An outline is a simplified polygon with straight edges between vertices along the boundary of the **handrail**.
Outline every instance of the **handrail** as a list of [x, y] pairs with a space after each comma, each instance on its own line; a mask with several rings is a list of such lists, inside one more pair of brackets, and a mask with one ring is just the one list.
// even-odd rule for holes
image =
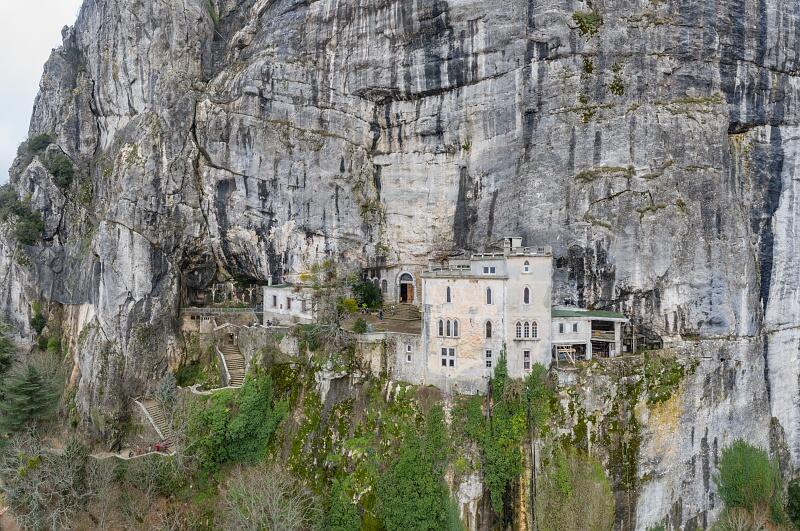
[[225, 356], [219, 348], [219, 346], [215, 344], [215, 349], [219, 357], [221, 358], [224, 370], [225, 376], [225, 381], [224, 381], [226, 388], [230, 383], [230, 373], [226, 363]]
[[138, 398], [133, 400], [140, 406], [146, 417], [157, 433], [160, 439], [165, 439], [164, 435], [159, 428], [157, 424], [150, 414], [147, 409], [141, 401]]
[[256, 313], [256, 309], [252, 307], [211, 307], [207, 308], [197, 307], [186, 307], [181, 309], [181, 313], [198, 315], [209, 314], [239, 313]]

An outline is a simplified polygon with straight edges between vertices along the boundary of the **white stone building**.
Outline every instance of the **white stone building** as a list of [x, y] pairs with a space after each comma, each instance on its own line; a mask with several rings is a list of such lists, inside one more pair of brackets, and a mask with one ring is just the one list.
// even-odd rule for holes
[[316, 316], [311, 289], [300, 284], [281, 284], [263, 286], [263, 323], [266, 325], [270, 323], [277, 324], [305, 324], [313, 322]]
[[591, 359], [596, 356], [601, 357], [614, 357], [622, 354], [622, 326], [630, 321], [624, 314], [606, 311], [589, 310], [571, 307], [554, 307], [552, 311], [552, 338], [553, 350], [559, 360], [574, 361], [574, 359]]
[[505, 347], [509, 373], [513, 377], [524, 377], [535, 362], [549, 366], [551, 358], [550, 338], [551, 320], [552, 252], [548, 247], [529, 248], [521, 246], [521, 238], [506, 238], [502, 252], [473, 254], [467, 257], [451, 259], [431, 267], [421, 275], [423, 304], [422, 341], [426, 357], [424, 382], [449, 390], [453, 389], [463, 392], [485, 391], [486, 382]]

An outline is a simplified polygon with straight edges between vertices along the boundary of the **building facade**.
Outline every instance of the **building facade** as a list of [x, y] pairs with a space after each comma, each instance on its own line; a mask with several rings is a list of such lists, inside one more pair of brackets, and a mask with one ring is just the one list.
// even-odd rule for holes
[[536, 362], [549, 367], [550, 360], [552, 251], [545, 247], [533, 248], [521, 246], [521, 238], [506, 238], [502, 252], [474, 254], [432, 266], [422, 274], [423, 313], [422, 330], [423, 349], [427, 357], [425, 382], [449, 390], [464, 392], [483, 391], [501, 354], [505, 350], [509, 374], [513, 377], [524, 377]]
[[552, 341], [555, 358], [560, 361], [590, 360], [594, 357], [614, 357], [623, 354], [622, 326], [630, 321], [624, 314], [606, 311], [600, 311], [569, 307], [554, 307], [552, 311]]
[[305, 324], [313, 322], [316, 316], [312, 294], [310, 289], [301, 285], [289, 284], [263, 286], [263, 322], [265, 326], [269, 324]]

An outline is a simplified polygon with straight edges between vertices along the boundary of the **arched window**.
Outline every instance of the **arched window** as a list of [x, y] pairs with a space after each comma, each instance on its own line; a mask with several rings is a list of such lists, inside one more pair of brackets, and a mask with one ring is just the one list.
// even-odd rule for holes
[[379, 290], [380, 285], [380, 281], [378, 278], [374, 278], [372, 281], [372, 282], [376, 289], [377, 287]]
[[438, 334], [440, 337], [444, 336], [444, 321], [440, 319], [438, 322]]
[[530, 336], [530, 325], [528, 321], [524, 322], [524, 338], [529, 338]]
[[530, 304], [530, 288], [526, 286], [523, 291], [523, 303], [526, 304]]
[[492, 325], [491, 321], [487, 321], [485, 325], [485, 337], [488, 338], [492, 338]]
[[526, 260], [523, 265], [523, 273], [529, 273], [530, 271], [530, 265], [529, 261]]
[[534, 338], [538, 338], [538, 325], [536, 321], [532, 321], [534, 322], [531, 322], [531, 337]]
[[493, 304], [492, 295], [492, 290], [491, 288], [487, 288], [486, 291], [486, 304], [490, 304], [489, 305]]
[[399, 281], [402, 282], [409, 282], [409, 283], [413, 282], [413, 277], [408, 273], [403, 273], [400, 277]]
[[385, 294], [386, 292], [387, 294], [388, 287], [386, 278], [381, 281], [381, 292]]
[[459, 335], [459, 324], [458, 320], [454, 320], [453, 323], [453, 337], [458, 337]]
[[522, 337], [522, 326], [521, 322], [517, 322], [516, 325], [516, 338], [521, 339]]
[[447, 286], [446, 289], [446, 302], [448, 303], [452, 302], [451, 294], [451, 290], [450, 286]]
[[448, 320], [446, 322], [446, 336], [449, 337], [451, 336], [451, 322], [452, 321]]

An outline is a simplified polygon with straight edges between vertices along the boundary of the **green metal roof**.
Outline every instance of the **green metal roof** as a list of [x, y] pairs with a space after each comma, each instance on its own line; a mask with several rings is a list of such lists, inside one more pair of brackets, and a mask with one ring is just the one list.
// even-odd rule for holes
[[627, 317], [623, 314], [615, 312], [599, 310], [573, 309], [565, 309], [553, 308], [551, 314], [553, 318], [587, 318], [585, 317], [603, 319], [627, 319]]

